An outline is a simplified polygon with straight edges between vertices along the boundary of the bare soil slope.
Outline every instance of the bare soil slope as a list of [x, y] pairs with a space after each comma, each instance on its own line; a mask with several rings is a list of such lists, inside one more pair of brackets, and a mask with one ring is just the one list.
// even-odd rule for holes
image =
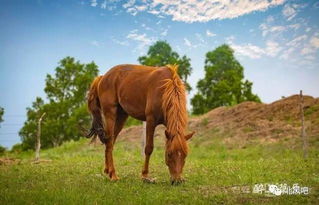
[[[300, 100], [299, 95], [294, 95], [274, 102], [270, 104], [266, 104], [253, 102], [245, 102], [232, 107], [219, 107], [199, 117], [193, 117], [189, 119], [189, 130], [193, 130], [197, 132], [194, 142], [199, 143], [207, 143], [217, 137], [222, 138], [225, 143], [232, 146], [237, 146], [244, 147], [250, 143], [271, 143], [279, 141], [293, 143], [300, 139], [301, 124], [300, 119]], [[306, 130], [310, 143], [319, 141], [319, 98], [314, 98], [310, 96], [304, 96], [304, 109], [306, 126]], [[142, 126], [135, 126], [123, 130], [119, 136], [119, 140], [128, 140], [132, 142], [141, 142]], [[164, 126], [158, 126], [156, 132], [156, 136], [162, 136], [161, 139], [164, 139], [163, 134], [164, 130]]]

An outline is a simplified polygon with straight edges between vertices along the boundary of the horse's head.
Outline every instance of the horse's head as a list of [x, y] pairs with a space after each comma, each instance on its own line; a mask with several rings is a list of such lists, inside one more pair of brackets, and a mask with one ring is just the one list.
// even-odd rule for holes
[[165, 131], [166, 138], [167, 138], [166, 142], [166, 146], [165, 161], [167, 166], [168, 166], [171, 177], [171, 180], [172, 184], [182, 182], [182, 180], [181, 176], [185, 162], [185, 159], [187, 155], [187, 140], [188, 140], [193, 136], [194, 132], [191, 133], [185, 136], [179, 137], [181, 136], [175, 136], [171, 135], [168, 131]]

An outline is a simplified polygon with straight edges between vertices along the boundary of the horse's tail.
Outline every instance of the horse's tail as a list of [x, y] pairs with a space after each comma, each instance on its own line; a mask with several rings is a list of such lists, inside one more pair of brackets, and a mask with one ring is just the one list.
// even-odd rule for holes
[[162, 107], [166, 123], [167, 131], [172, 135], [178, 139], [177, 141], [181, 146], [184, 152], [187, 153], [187, 145], [183, 139], [184, 137], [184, 132], [187, 125], [187, 119], [186, 98], [186, 94], [184, 85], [177, 73], [178, 67], [177, 65], [167, 65], [172, 74], [172, 79], [165, 79], [165, 83], [163, 86], [165, 89], [162, 99]]
[[103, 76], [97, 76], [93, 81], [91, 85], [89, 90], [87, 99], [88, 109], [92, 115], [93, 118], [91, 128], [89, 134], [86, 136], [89, 138], [93, 136], [98, 136], [102, 143], [105, 143], [105, 135], [103, 127], [103, 123], [102, 119], [100, 101], [99, 102], [98, 91], [98, 86], [102, 77]]

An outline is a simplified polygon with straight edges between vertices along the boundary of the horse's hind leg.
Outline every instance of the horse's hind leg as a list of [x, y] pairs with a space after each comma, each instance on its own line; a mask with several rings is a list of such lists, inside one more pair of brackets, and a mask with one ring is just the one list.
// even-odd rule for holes
[[106, 135], [105, 152], [105, 171], [109, 176], [111, 180], [118, 180], [118, 178], [115, 172], [115, 170], [113, 160], [113, 156], [112, 152], [113, 152], [114, 141], [115, 137], [114, 132], [116, 120], [117, 108], [116, 106], [103, 106], [102, 111], [103, 109], [104, 121], [105, 125], [104, 127]]
[[114, 130], [114, 144], [116, 140], [116, 139], [123, 127], [128, 117], [128, 114], [119, 106], [117, 109], [117, 116], [115, 125]]
[[[113, 145], [114, 146], [116, 139], [118, 135], [122, 129], [128, 117], [128, 115], [121, 109], [123, 108], [118, 107], [117, 110], [116, 121], [114, 127]], [[107, 148], [105, 151], [105, 165], [104, 172], [105, 174], [109, 174], [108, 164], [108, 160], [107, 154], [108, 156]]]

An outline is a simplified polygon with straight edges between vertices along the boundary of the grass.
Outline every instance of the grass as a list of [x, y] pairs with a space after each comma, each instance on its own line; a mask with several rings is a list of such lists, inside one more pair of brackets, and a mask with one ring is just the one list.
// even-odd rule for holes
[[[51, 159], [51, 162], [32, 164], [33, 153], [29, 152], [17, 154], [10, 154], [6, 157], [13, 157], [21, 159], [20, 164], [0, 165], [0, 198], [1, 204], [258, 204], [315, 204], [318, 200], [319, 168], [318, 149], [311, 147], [309, 160], [303, 160], [301, 151], [289, 149], [281, 144], [257, 145], [251, 145], [243, 149], [227, 149], [219, 139], [204, 146], [193, 146], [200, 137], [195, 136], [190, 145], [191, 150], [184, 169], [184, 176], [187, 182], [178, 186], [170, 186], [168, 170], [164, 162], [164, 152], [161, 139], [156, 139], [156, 145], [151, 160], [150, 166], [151, 176], [157, 178], [157, 184], [146, 184], [141, 181], [140, 174], [143, 161], [138, 143], [118, 142], [114, 150], [115, 164], [120, 181], [111, 183], [102, 173], [103, 167], [103, 146], [88, 145], [88, 140], [84, 139], [77, 142], [68, 142], [57, 148], [45, 150], [40, 154], [43, 159]], [[247, 188], [251, 190], [254, 185], [266, 183], [285, 183], [291, 186], [296, 183], [302, 186], [306, 186], [311, 188], [309, 195], [293, 195], [269, 196], [262, 194], [245, 193], [234, 191], [243, 188]]]
[[311, 107], [306, 109], [305, 111], [305, 115], [308, 116], [318, 111], [319, 111], [319, 104], [316, 104], [312, 106]]
[[207, 126], [209, 122], [208, 118], [203, 118], [201, 121], [201, 125], [203, 126]]
[[255, 129], [251, 127], [244, 127], [243, 130], [244, 133], [248, 133], [254, 131]]

